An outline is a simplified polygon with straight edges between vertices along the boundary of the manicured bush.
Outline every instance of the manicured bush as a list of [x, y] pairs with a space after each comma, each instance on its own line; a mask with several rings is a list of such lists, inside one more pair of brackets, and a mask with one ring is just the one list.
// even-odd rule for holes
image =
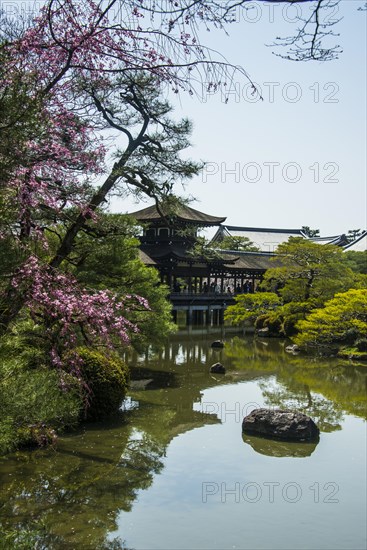
[[338, 347], [346, 345], [354, 346], [357, 341], [364, 339], [367, 332], [367, 289], [351, 289], [346, 292], [336, 294], [334, 298], [325, 303], [324, 307], [312, 311], [306, 318], [296, 325], [300, 332], [294, 339], [296, 344], [306, 349], [334, 345]]
[[82, 362], [80, 368], [82, 378], [88, 389], [84, 388], [84, 393], [87, 400], [87, 405], [83, 414], [86, 420], [98, 420], [112, 415], [117, 413], [125, 396], [128, 385], [129, 377], [128, 368], [124, 362], [116, 353], [108, 352], [102, 352], [83, 347], [76, 350]]

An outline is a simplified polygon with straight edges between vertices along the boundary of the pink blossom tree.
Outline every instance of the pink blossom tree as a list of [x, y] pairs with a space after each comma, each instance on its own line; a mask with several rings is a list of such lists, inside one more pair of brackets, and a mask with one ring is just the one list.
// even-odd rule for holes
[[[236, 71], [252, 82], [244, 69], [233, 66], [199, 42], [199, 27], [222, 26], [233, 18], [233, 11], [237, 6], [246, 7], [247, 1], [177, 0], [128, 2], [81, 0], [47, 0], [37, 16], [24, 30], [3, 36], [0, 49], [2, 62], [0, 90], [0, 99], [6, 107], [4, 122], [0, 128], [1, 136], [10, 135], [6, 148], [0, 148], [0, 165], [6, 166], [1, 181], [1, 207], [4, 214], [1, 221], [0, 239], [14, 241], [20, 251], [19, 260], [7, 274], [8, 284], [3, 284], [0, 300], [0, 330], [5, 331], [23, 308], [44, 319], [45, 325], [52, 325], [60, 347], [77, 341], [75, 327], [92, 343], [96, 340], [111, 344], [111, 333], [127, 344], [129, 330], [138, 330], [123, 318], [125, 304], [109, 293], [102, 294], [80, 288], [77, 281], [63, 273], [79, 232], [85, 231], [111, 193], [133, 193], [152, 197], [158, 202], [171, 193], [176, 182], [197, 174], [201, 164], [181, 159], [180, 154], [189, 144], [190, 123], [186, 120], [175, 122], [169, 119], [169, 105], [159, 97], [164, 84], [176, 91], [198, 93], [203, 81], [216, 88], [231, 79]], [[113, 166], [108, 166], [107, 151], [111, 152], [111, 139], [104, 141], [105, 130], [123, 138], [123, 147], [115, 147]], [[323, 56], [316, 38], [323, 26], [317, 25], [309, 47], [312, 57]], [[47, 251], [49, 232], [57, 233], [59, 243], [56, 250]], [[315, 5], [315, 19], [321, 8], [330, 4], [330, 0], [319, 0]], [[63, 351], [53, 346], [53, 362], [58, 363]], [[17, 97], [22, 101], [14, 108]]]

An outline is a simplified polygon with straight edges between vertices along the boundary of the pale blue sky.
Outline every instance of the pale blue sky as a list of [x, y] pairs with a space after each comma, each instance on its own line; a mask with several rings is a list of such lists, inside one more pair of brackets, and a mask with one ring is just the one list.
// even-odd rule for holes
[[[172, 97], [177, 117], [189, 117], [194, 123], [191, 148], [186, 153], [193, 159], [206, 161], [208, 165], [204, 172], [186, 185], [183, 194], [197, 199], [193, 207], [213, 215], [227, 216], [227, 224], [258, 227], [298, 228], [304, 225], [320, 229], [322, 235], [330, 235], [367, 226], [366, 169], [366, 11], [357, 11], [365, 5], [365, 0], [341, 0], [338, 11], [329, 17], [343, 19], [334, 28], [341, 36], [335, 39], [343, 49], [339, 60], [322, 63], [316, 62], [298, 63], [284, 60], [273, 55], [274, 48], [265, 47], [278, 36], [291, 35], [296, 25], [291, 22], [300, 7], [279, 4], [271, 5], [253, 1], [251, 11], [238, 11], [236, 22], [228, 26], [229, 37], [221, 30], [201, 31], [201, 41], [219, 52], [235, 65], [241, 65], [261, 88], [264, 101], [252, 102], [246, 80], [239, 78], [233, 83], [227, 104], [221, 92], [205, 97], [205, 101], [183, 94]], [[14, 16], [22, 10], [33, 12], [44, 0], [0, 0], [1, 7]], [[120, 200], [114, 197], [109, 204], [114, 212], [135, 211], [151, 203], [135, 203], [132, 198]], [[308, 13], [310, 8], [307, 3], [303, 8]]]
[[[336, 27], [341, 36], [335, 40], [344, 48], [339, 60], [323, 63], [313, 62], [297, 63], [280, 59], [272, 54], [273, 49], [265, 46], [273, 41], [276, 36], [291, 34], [294, 27], [288, 20], [294, 16], [290, 8], [285, 13], [283, 6], [274, 7], [274, 22], [270, 21], [269, 9], [263, 4], [254, 4], [254, 11], [238, 15], [238, 21], [229, 26], [229, 36], [218, 30], [203, 33], [203, 42], [221, 52], [231, 63], [242, 65], [262, 90], [264, 101], [252, 102], [245, 80], [238, 79], [232, 86], [232, 92], [227, 104], [220, 92], [206, 98], [206, 102], [181, 94], [175, 101], [176, 115], [189, 117], [194, 124], [190, 157], [209, 162], [207, 169], [186, 186], [185, 193], [199, 199], [192, 206], [209, 214], [227, 216], [227, 224], [260, 227], [295, 228], [305, 225], [320, 229], [322, 235], [336, 234], [354, 228], [366, 228], [366, 12], [357, 11], [365, 2], [350, 0], [342, 0], [338, 15], [344, 18]], [[127, 200], [112, 199], [111, 206], [113, 211], [133, 211], [148, 205]]]

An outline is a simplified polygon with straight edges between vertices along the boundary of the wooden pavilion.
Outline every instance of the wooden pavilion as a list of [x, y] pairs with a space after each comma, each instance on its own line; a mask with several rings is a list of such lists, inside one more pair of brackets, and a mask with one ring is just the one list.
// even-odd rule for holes
[[173, 314], [176, 321], [178, 312], [182, 310], [186, 312], [187, 324], [222, 324], [224, 311], [228, 304], [234, 303], [233, 295], [240, 292], [253, 292], [267, 269], [274, 265], [271, 261], [274, 253], [256, 252], [220, 251], [210, 254], [197, 252], [195, 248], [199, 230], [208, 227], [218, 226], [224, 222], [226, 218], [209, 215], [184, 205], [178, 205], [173, 212], [158, 211], [157, 206], [151, 206], [130, 214], [142, 225], [141, 246], [142, 259], [148, 265], [154, 265], [160, 273], [161, 279], [170, 289], [170, 297], [173, 307]]

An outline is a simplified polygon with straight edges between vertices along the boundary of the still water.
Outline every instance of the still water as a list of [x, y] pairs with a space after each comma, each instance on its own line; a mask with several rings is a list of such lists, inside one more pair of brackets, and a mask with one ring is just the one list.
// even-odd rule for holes
[[[226, 336], [225, 349], [217, 351], [210, 348], [213, 336], [179, 336], [158, 353], [132, 358], [132, 384], [121, 415], [108, 423], [96, 424], [60, 439], [56, 449], [21, 452], [0, 459], [1, 488], [0, 519], [7, 528], [27, 529], [41, 526], [43, 549], [90, 549], [121, 548], [141, 550], [308, 549], [364, 549], [366, 545], [366, 393], [367, 367], [344, 363], [338, 360], [318, 360], [286, 354], [285, 342]], [[319, 442], [311, 444], [287, 443], [241, 436], [242, 417], [259, 406], [301, 409], [315, 420], [321, 431]], [[209, 366], [219, 360], [228, 369], [225, 375], [209, 374]]]

